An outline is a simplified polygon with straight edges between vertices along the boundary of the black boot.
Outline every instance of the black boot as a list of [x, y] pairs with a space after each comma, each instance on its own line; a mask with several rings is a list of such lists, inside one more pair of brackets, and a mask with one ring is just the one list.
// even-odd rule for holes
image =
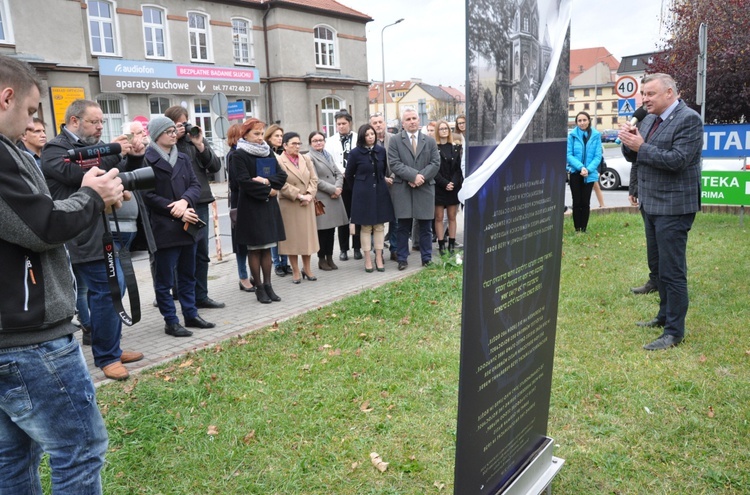
[[455, 250], [455, 238], [449, 238], [448, 245], [448, 249], [450, 254], [454, 254]]
[[274, 291], [271, 285], [272, 284], [264, 284], [263, 287], [265, 290], [266, 294], [271, 301], [277, 302], [281, 301], [281, 299]]
[[265, 304], [269, 304], [273, 301], [271, 299], [266, 293], [265, 285], [259, 285], [256, 289], [256, 294], [257, 300], [261, 303]]
[[445, 240], [440, 240], [436, 241], [438, 242], [439, 255], [442, 257], [445, 253]]

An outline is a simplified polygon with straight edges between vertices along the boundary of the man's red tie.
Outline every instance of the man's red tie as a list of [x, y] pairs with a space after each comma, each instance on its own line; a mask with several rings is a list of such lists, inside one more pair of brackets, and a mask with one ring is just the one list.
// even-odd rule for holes
[[663, 121], [661, 117], [657, 117], [656, 121], [655, 122], [650, 130], [646, 140], [648, 142], [651, 138], [654, 133], [658, 128]]

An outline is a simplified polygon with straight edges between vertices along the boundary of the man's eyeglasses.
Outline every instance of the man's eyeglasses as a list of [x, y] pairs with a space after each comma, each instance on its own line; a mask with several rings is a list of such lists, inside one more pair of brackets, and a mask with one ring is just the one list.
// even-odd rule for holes
[[163, 132], [166, 134], [171, 135], [177, 135], [177, 130], [174, 128], [170, 129], [167, 130]]
[[90, 120], [78, 117], [81, 121], [88, 123], [92, 125], [97, 126], [102, 125], [102, 126], [106, 125], [107, 121], [105, 119], [99, 120]]
[[319, 138], [321, 139], [313, 139], [312, 138], [311, 143], [324, 142], [325, 142], [325, 139]]

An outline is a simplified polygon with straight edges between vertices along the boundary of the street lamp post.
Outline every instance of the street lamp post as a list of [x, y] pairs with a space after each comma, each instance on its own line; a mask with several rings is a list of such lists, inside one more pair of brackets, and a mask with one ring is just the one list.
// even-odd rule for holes
[[382, 69], [382, 81], [383, 103], [383, 112], [384, 120], [386, 127], [386, 132], [388, 132], [387, 108], [386, 95], [386, 87], [385, 64], [384, 41], [384, 33], [385, 29], [389, 27], [397, 24], [403, 21], [404, 17], [392, 23], [387, 25], [382, 28], [381, 33], [381, 47]]

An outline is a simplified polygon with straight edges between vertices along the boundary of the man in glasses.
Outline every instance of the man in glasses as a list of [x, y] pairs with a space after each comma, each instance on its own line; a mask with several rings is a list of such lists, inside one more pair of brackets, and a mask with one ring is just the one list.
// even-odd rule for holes
[[[122, 322], [114, 306], [109, 286], [102, 241], [104, 226], [103, 221], [97, 221], [81, 234], [67, 244], [77, 282], [88, 289], [88, 296], [80, 298], [78, 309], [84, 311], [87, 302], [90, 315], [90, 329], [83, 328], [84, 332], [89, 331], [95, 365], [102, 369], [107, 378], [121, 380], [128, 378], [129, 374], [123, 364], [137, 361], [143, 358], [143, 353], [120, 350]], [[96, 101], [81, 99], [72, 102], [66, 111], [65, 122], [59, 134], [45, 145], [42, 151], [42, 169], [52, 196], [56, 200], [66, 199], [79, 190], [85, 171], [77, 163], [65, 161], [68, 150], [102, 144], [101, 137], [105, 124], [101, 108]], [[135, 146], [129, 142], [127, 136], [121, 135], [112, 142], [122, 146], [122, 154], [101, 157], [100, 169], [107, 171], [115, 167], [124, 172], [142, 167], [144, 149], [143, 145]], [[124, 280], [120, 278], [120, 290], [124, 293]], [[79, 315], [79, 321], [86, 321], [86, 315]], [[121, 273], [118, 259], [116, 268]]]

